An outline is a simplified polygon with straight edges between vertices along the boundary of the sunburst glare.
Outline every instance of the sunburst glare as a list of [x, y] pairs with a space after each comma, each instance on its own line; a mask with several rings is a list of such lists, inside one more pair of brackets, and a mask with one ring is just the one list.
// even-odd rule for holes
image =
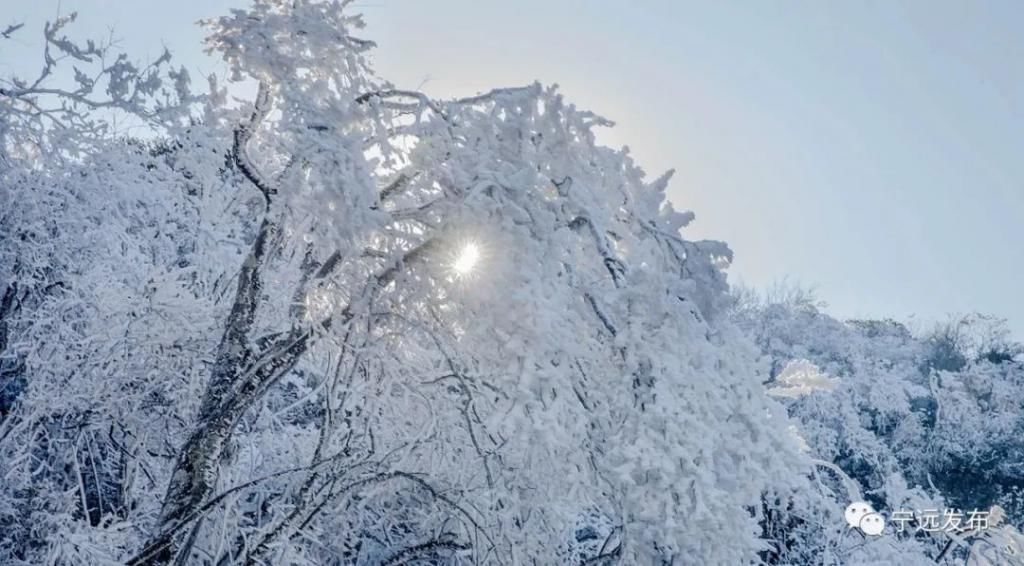
[[451, 268], [456, 275], [460, 277], [466, 277], [470, 275], [478, 265], [480, 258], [480, 246], [474, 242], [467, 242], [458, 253], [451, 265]]

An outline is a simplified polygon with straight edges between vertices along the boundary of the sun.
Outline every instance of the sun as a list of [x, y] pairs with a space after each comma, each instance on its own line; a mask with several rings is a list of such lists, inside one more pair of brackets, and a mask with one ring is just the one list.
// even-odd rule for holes
[[459, 277], [466, 277], [472, 274], [479, 262], [481, 253], [479, 245], [474, 242], [467, 242], [459, 251], [451, 265], [452, 271]]

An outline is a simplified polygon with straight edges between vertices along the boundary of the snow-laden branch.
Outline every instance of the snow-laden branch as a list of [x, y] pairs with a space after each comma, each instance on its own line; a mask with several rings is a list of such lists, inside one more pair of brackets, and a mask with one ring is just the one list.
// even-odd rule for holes
[[268, 211], [271, 203], [271, 197], [278, 191], [266, 179], [259, 170], [252, 162], [249, 156], [247, 147], [250, 140], [269, 111], [271, 104], [269, 86], [262, 80], [259, 84], [257, 95], [253, 105], [253, 111], [249, 121], [240, 125], [234, 131], [233, 157], [239, 169], [254, 186], [263, 194]]

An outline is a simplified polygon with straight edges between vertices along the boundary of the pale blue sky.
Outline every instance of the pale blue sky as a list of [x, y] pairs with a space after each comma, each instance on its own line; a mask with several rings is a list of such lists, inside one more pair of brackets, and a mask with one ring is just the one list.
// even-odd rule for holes
[[[470, 94], [493, 87], [540, 81], [559, 83], [570, 100], [619, 122], [603, 139], [614, 145], [627, 144], [652, 175], [674, 166], [678, 172], [669, 194], [678, 207], [696, 210], [697, 220], [688, 236], [727, 240], [737, 254], [731, 277], [759, 287], [787, 278], [813, 287], [839, 317], [912, 317], [924, 326], [948, 313], [979, 311], [1009, 318], [1018, 339], [1024, 334], [1024, 2], [678, 2], [669, 0], [634, 2], [439, 0], [367, 0], [357, 3], [370, 25], [365, 35], [381, 44], [375, 56], [378, 72], [403, 87], [418, 87], [438, 96]], [[62, 10], [82, 13], [78, 32], [96, 35], [112, 24], [126, 46], [156, 56], [165, 44], [193, 71], [214, 71], [217, 62], [202, 56], [195, 21], [245, 3], [240, 0], [64, 0]], [[36, 53], [27, 49], [45, 18], [56, 13], [58, 2], [0, 0], [0, 23], [26, 20], [20, 44], [0, 51], [0, 74], [23, 68]]]

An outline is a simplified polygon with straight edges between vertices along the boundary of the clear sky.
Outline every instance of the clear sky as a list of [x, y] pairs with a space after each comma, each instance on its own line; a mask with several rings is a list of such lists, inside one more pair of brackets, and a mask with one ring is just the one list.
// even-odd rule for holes
[[[570, 100], [619, 122], [603, 139], [611, 145], [626, 145], [651, 174], [678, 169], [669, 195], [677, 206], [698, 213], [688, 237], [725, 239], [737, 254], [730, 278], [761, 287], [786, 279], [813, 287], [832, 313], [844, 317], [893, 317], [926, 325], [951, 313], [978, 311], [1008, 318], [1018, 340], [1024, 333], [1024, 2], [871, 2], [729, 2], [534, 0], [365, 0], [355, 4], [370, 24], [364, 35], [381, 44], [374, 57], [380, 74], [403, 87], [420, 87], [434, 96], [467, 95], [496, 86], [558, 82]], [[216, 70], [216, 62], [202, 56], [195, 21], [244, 4], [242, 0], [63, 0], [62, 11], [80, 11], [79, 33], [104, 35], [111, 24], [126, 47], [156, 57], [165, 44], [194, 72]], [[39, 55], [32, 49], [43, 21], [57, 13], [57, 0], [0, 0], [0, 23], [26, 21], [14, 47], [0, 46], [0, 73], [26, 69]]]

